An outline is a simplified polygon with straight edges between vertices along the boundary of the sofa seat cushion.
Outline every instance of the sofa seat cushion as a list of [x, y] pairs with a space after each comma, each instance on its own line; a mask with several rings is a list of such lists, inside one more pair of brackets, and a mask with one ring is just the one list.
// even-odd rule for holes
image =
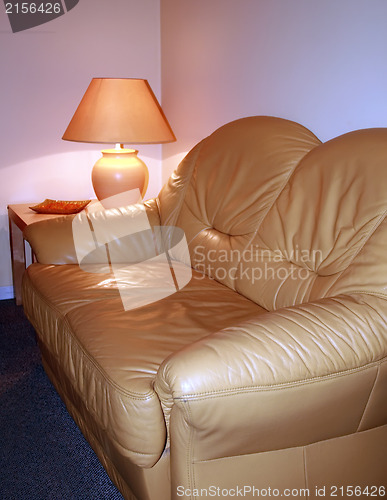
[[36, 329], [38, 337], [65, 375], [95, 421], [109, 437], [110, 445], [118, 449], [138, 465], [148, 467], [155, 464], [167, 445], [168, 421], [153, 386], [156, 374], [161, 363], [171, 354], [214, 332], [267, 312], [258, 305], [202, 274], [194, 272], [189, 284], [174, 294], [161, 300], [136, 309], [124, 310], [114, 276], [108, 273], [96, 274], [85, 272], [76, 265], [43, 265], [36, 262], [27, 269], [24, 280], [23, 297], [25, 312]]

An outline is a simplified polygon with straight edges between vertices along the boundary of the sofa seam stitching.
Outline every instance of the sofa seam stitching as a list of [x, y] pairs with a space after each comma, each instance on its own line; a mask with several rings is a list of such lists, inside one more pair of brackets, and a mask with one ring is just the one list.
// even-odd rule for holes
[[[294, 450], [304, 448], [306, 449], [317, 444], [323, 443], [331, 441], [338, 439], [344, 439], [353, 434], [360, 434], [374, 431], [371, 429], [367, 429], [357, 433], [356, 431], [351, 434], [342, 434], [335, 437], [324, 438], [313, 441], [305, 445], [288, 446], [284, 448], [265, 449], [260, 451], [256, 451], [247, 453], [237, 454], [235, 453], [229, 456], [222, 456], [210, 458], [199, 459], [195, 461], [195, 464], [204, 464], [219, 461], [230, 460], [241, 457], [246, 457], [253, 456], [258, 454], [271, 453], [275, 453], [279, 451], [290, 450]], [[387, 424], [383, 424], [377, 427], [386, 427], [387, 430]]]
[[306, 452], [306, 447], [304, 444], [303, 449], [303, 464], [304, 482], [304, 486], [308, 491], [309, 489], [308, 479], [307, 472], [307, 466], [306, 461], [307, 463]]
[[[192, 492], [195, 490], [195, 485], [196, 485], [194, 472], [193, 467], [194, 466], [193, 451], [194, 442], [193, 435], [194, 430], [192, 425], [190, 425], [189, 439], [188, 446], [189, 453], [187, 455], [187, 464], [186, 462], [187, 470], [188, 482]], [[187, 423], [192, 422], [192, 414], [190, 405], [188, 400], [187, 402], [186, 409], [187, 419]], [[193, 492], [191, 497], [193, 499]]]
[[223, 397], [227, 397], [232, 395], [241, 394], [252, 392], [264, 392], [272, 390], [279, 390], [307, 385], [317, 381], [322, 381], [329, 380], [333, 378], [340, 378], [352, 373], [360, 373], [380, 364], [386, 359], [382, 357], [382, 359], [368, 364], [361, 367], [345, 370], [335, 373], [301, 380], [290, 382], [286, 382], [278, 384], [265, 385], [243, 386], [232, 389], [223, 389], [214, 391], [210, 391], [194, 394], [186, 394], [179, 396], [175, 396], [174, 399], [183, 402], [188, 399], [192, 401], [194, 400], [207, 399], [208, 396]]
[[360, 429], [364, 419], [365, 419], [365, 415], [367, 410], [369, 406], [370, 401], [376, 385], [376, 383], [378, 379], [380, 371], [380, 362], [377, 367], [377, 369], [372, 387], [368, 397], [361, 417], [358, 426], [355, 432], [359, 432]]
[[343, 269], [340, 271], [343, 273], [348, 270], [351, 265], [352, 265], [356, 258], [361, 252], [369, 240], [386, 218], [387, 214], [387, 209], [386, 209], [377, 216], [376, 215], [377, 219], [364, 237], [362, 244], [359, 247], [355, 253], [354, 253], [347, 266]]

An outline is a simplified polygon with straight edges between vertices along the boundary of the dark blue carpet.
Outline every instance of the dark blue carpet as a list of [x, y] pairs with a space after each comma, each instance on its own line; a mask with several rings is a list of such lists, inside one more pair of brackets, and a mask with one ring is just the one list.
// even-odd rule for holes
[[59, 500], [63, 499], [86, 500], [122, 500], [122, 497], [110, 480], [97, 458], [71, 417], [43, 370], [33, 328], [26, 319], [21, 306], [16, 306], [13, 300], [0, 301], [0, 500]]

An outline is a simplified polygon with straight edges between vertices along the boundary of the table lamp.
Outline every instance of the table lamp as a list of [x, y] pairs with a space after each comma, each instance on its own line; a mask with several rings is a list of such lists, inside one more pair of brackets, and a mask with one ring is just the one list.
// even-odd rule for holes
[[116, 143], [115, 149], [102, 150], [102, 156], [95, 164], [92, 171], [92, 182], [97, 198], [102, 202], [106, 199], [135, 189], [139, 190], [143, 199], [147, 188], [149, 177], [148, 169], [143, 161], [137, 157], [138, 150], [124, 148], [123, 144], [165, 143], [175, 141], [176, 139], [160, 106], [147, 80], [127, 78], [93, 78], [82, 99], [62, 138], [70, 141], [96, 143]]

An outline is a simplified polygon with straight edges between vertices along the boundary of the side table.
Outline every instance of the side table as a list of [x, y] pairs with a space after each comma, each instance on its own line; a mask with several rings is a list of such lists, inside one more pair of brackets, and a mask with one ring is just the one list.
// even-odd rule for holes
[[[27, 204], [14, 204], [8, 206], [9, 230], [12, 270], [14, 294], [17, 306], [18, 305], [22, 304], [22, 295], [21, 291], [22, 285], [22, 277], [26, 267], [26, 261], [25, 242], [23, 236], [23, 231], [25, 227], [33, 223], [50, 218], [60, 217], [63, 215], [53, 214], [39, 214], [28, 208], [35, 203], [29, 203]], [[34, 260], [32, 255], [32, 260]]]

